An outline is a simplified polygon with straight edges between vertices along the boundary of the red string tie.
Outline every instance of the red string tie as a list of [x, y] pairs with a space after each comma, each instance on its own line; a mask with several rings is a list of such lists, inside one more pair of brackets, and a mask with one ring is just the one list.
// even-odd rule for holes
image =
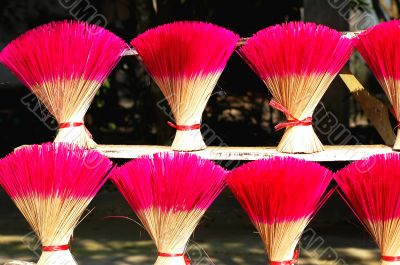
[[292, 265], [297, 263], [298, 262], [299, 254], [299, 250], [295, 250], [294, 254], [292, 259], [287, 261], [271, 261], [270, 260], [269, 265]]
[[382, 261], [391, 262], [396, 262], [400, 261], [400, 256], [383, 256], [381, 257]]
[[[64, 122], [59, 124], [59, 129], [74, 128], [82, 126], [84, 126], [84, 122]], [[88, 135], [89, 135], [90, 139], [93, 139], [92, 134], [88, 131], [86, 127], [85, 126], [85, 130]]]
[[42, 251], [47, 252], [51, 252], [64, 251], [69, 250], [69, 245], [59, 245], [55, 246], [42, 246]]
[[85, 124], [82, 122], [63, 122], [65, 123], [60, 123], [59, 126], [60, 129], [69, 128], [73, 128], [82, 126]]
[[158, 256], [161, 257], [173, 258], [174, 257], [184, 257], [185, 264], [187, 265], [191, 265], [191, 261], [189, 257], [183, 253], [179, 254], [174, 254], [158, 252]]
[[308, 126], [312, 125], [312, 117], [308, 117], [302, 120], [300, 120], [295, 117], [283, 106], [279, 103], [272, 99], [269, 103], [270, 106], [282, 112], [288, 117], [289, 117], [288, 121], [280, 123], [274, 127], [278, 131], [285, 128], [289, 127], [300, 126]]
[[171, 127], [176, 129], [177, 130], [182, 131], [186, 131], [197, 130], [201, 128], [201, 125], [200, 124], [188, 125], [178, 125], [171, 122], [167, 122], [167, 124]]

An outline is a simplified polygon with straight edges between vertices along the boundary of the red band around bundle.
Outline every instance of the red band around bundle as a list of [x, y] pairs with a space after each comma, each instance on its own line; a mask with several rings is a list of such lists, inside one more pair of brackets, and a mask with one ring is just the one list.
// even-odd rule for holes
[[[79, 126], [84, 126], [84, 123], [82, 122], [63, 122], [65, 123], [60, 123], [59, 125], [59, 129], [72, 128], [81, 127]], [[85, 126], [85, 130], [88, 135], [89, 135], [90, 139], [93, 139], [92, 134], [88, 131], [86, 127]]]
[[59, 126], [60, 129], [69, 128], [79, 127], [84, 125], [84, 123], [82, 122], [66, 122], [64, 123], [60, 123]]
[[185, 254], [184, 259], [186, 265], [191, 265], [191, 261], [190, 258], [186, 255]]
[[400, 261], [400, 256], [383, 256], [381, 257], [382, 261], [391, 262], [396, 262]]
[[299, 255], [299, 251], [297, 250], [295, 250], [292, 260], [286, 261], [271, 261], [270, 260], [269, 265], [292, 265], [298, 262]]
[[174, 254], [166, 253], [158, 252], [158, 256], [161, 257], [183, 257], [184, 255], [184, 253], [180, 254]]
[[158, 256], [161, 257], [173, 258], [174, 257], [184, 257], [185, 263], [186, 265], [190, 265], [191, 263], [191, 261], [189, 257], [183, 253], [181, 254], [174, 254], [158, 252]]
[[171, 122], [167, 122], [167, 124], [171, 127], [177, 129], [175, 130], [183, 131], [187, 131], [196, 130], [200, 129], [201, 125], [200, 124], [188, 125], [177, 125]]
[[308, 126], [312, 125], [312, 117], [308, 117], [302, 120], [299, 120], [295, 117], [283, 106], [274, 100], [271, 100], [269, 104], [272, 107], [282, 112], [291, 119], [287, 121], [279, 124], [274, 127], [278, 131], [285, 128], [289, 127], [300, 126]]
[[69, 250], [69, 245], [60, 245], [56, 246], [42, 246], [42, 251], [47, 252], [51, 252], [64, 251]]

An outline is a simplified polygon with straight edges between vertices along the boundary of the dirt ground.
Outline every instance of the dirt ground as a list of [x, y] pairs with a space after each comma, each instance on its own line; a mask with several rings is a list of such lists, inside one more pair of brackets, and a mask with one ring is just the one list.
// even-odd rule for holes
[[[91, 207], [94, 211], [76, 228], [72, 246], [72, 251], [79, 264], [102, 265], [140, 265], [150, 265], [154, 264], [156, 253], [155, 247], [144, 230], [137, 223], [124, 219], [104, 218], [108, 216], [134, 216], [118, 192], [103, 190], [96, 198]], [[208, 212], [191, 239], [188, 250], [193, 265], [206, 265], [210, 264], [231, 265], [256, 265], [267, 264], [261, 241], [245, 214], [229, 192], [225, 191]], [[338, 198], [334, 196], [321, 210], [302, 236], [301, 245], [301, 258], [299, 264], [306, 265], [362, 265], [379, 265], [379, 253], [369, 235], [365, 232], [346, 207]], [[15, 209], [15, 207], [5, 195], [1, 193], [0, 248], [0, 265], [12, 259], [16, 260], [35, 261], [40, 253], [40, 247], [26, 222]]]

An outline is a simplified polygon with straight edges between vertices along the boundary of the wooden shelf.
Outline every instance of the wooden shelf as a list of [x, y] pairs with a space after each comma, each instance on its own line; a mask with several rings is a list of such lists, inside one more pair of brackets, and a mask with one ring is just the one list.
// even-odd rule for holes
[[[342, 32], [342, 34], [346, 37], [351, 39], [354, 38], [359, 34], [363, 32], [364, 31], [355, 31], [353, 32]], [[126, 50], [123, 54], [123, 56], [138, 56], [138, 54], [136, 50], [132, 47], [130, 49]], [[245, 44], [249, 38], [247, 37], [248, 38], [243, 38], [239, 39], [239, 40], [236, 46], [239, 47]]]
[[[322, 162], [325, 161], [353, 161], [362, 159], [371, 155], [378, 154], [392, 153], [393, 151], [390, 147], [383, 145], [349, 145], [345, 146], [325, 146], [326, 150], [322, 152], [311, 154], [286, 154], [277, 152], [275, 147], [209, 147], [205, 150], [193, 152], [192, 153], [200, 156], [200, 157], [212, 160], [257, 160], [263, 158], [268, 158], [274, 156], [290, 156], [305, 159], [305, 160]], [[143, 155], [150, 155], [159, 152], [172, 152], [169, 146], [128, 145], [99, 145], [96, 149], [110, 158], [133, 159]]]

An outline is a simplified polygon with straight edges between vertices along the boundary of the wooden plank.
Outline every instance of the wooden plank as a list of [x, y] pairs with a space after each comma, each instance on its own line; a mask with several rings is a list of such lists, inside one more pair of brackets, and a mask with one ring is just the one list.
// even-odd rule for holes
[[[204, 158], [212, 160], [255, 160], [263, 158], [268, 158], [274, 156], [290, 156], [305, 159], [305, 160], [322, 162], [327, 161], [353, 161], [362, 159], [371, 155], [378, 154], [392, 153], [393, 151], [390, 147], [383, 145], [350, 145], [346, 146], [325, 146], [326, 150], [322, 152], [313, 154], [288, 154], [280, 153], [273, 147], [223, 147], [211, 146], [204, 150], [193, 152], [192, 153]], [[143, 155], [150, 155], [159, 152], [172, 152], [169, 146], [130, 145], [99, 145], [96, 149], [111, 158], [133, 159]]]
[[[363, 31], [348, 32], [342, 32], [342, 34], [346, 37], [352, 39], [350, 38], [354, 38], [359, 34], [363, 32]], [[124, 52], [123, 56], [138, 56], [138, 52], [133, 48], [130, 48]], [[238, 44], [237, 42], [237, 47], [243, 46], [247, 41], [250, 38], [246, 37], [248, 38], [243, 38], [239, 39]]]
[[13, 260], [12, 261], [8, 261], [5, 263], [3, 264], [6, 265], [35, 265], [35, 263], [25, 261]]
[[344, 73], [339, 75], [342, 79], [350, 91], [357, 101], [361, 106], [363, 110], [366, 115], [378, 132], [384, 141], [386, 145], [393, 146], [396, 136], [393, 131], [390, 121], [389, 116], [389, 112], [387, 106], [378, 99], [369, 93], [353, 74], [349, 73]]

